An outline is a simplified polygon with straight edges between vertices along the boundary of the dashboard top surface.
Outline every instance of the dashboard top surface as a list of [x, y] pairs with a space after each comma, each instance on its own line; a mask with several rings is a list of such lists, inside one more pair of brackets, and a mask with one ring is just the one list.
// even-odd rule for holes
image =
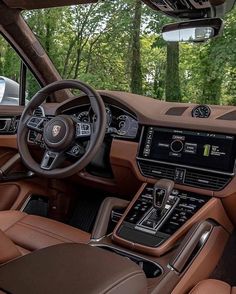
[[[121, 108], [133, 115], [137, 118], [139, 124], [144, 125], [151, 125], [163, 127], [171, 127], [206, 131], [231, 134], [236, 134], [236, 106], [227, 106], [209, 105], [211, 112], [210, 116], [207, 118], [200, 118], [192, 117], [192, 111], [196, 106], [198, 104], [168, 102], [162, 101], [144, 96], [123, 92], [115, 91], [99, 91], [105, 103], [107, 103]], [[70, 99], [60, 103], [45, 103], [43, 106], [47, 115], [58, 113], [71, 109], [88, 102], [88, 98], [84, 95]]]

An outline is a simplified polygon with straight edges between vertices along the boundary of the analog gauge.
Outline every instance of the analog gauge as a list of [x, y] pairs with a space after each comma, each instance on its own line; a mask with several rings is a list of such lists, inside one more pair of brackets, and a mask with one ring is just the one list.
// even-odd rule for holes
[[[105, 107], [107, 120], [107, 126], [108, 128], [111, 124], [112, 120], [112, 113], [109, 107]], [[96, 118], [96, 114], [94, 114], [92, 120], [93, 118], [93, 122], [96, 122], [97, 116]]]
[[85, 111], [80, 113], [76, 116], [78, 121], [80, 122], [89, 123], [90, 121], [89, 116], [89, 112], [87, 111]]
[[107, 126], [109, 127], [111, 125], [112, 121], [112, 113], [109, 107], [106, 107], [106, 111], [107, 121]]
[[138, 124], [137, 120], [128, 115], [121, 115], [117, 118], [118, 128], [117, 126], [118, 130], [117, 133], [119, 136], [123, 136], [127, 137], [134, 138], [137, 136], [138, 128]]
[[125, 135], [128, 133], [130, 126], [130, 121], [128, 116], [126, 115], [121, 115], [117, 118], [118, 124], [118, 135], [124, 136]]
[[199, 105], [195, 107], [192, 111], [192, 117], [201, 118], [208, 118], [210, 116], [211, 112], [211, 110], [209, 106], [205, 105]]

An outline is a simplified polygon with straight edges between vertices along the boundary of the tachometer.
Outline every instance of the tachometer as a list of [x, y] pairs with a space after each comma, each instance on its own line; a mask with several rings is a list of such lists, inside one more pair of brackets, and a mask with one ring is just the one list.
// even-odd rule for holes
[[[112, 113], [109, 107], [106, 106], [105, 108], [106, 112], [107, 122], [107, 127], [109, 127], [111, 125], [112, 121]], [[94, 114], [92, 120], [93, 118], [94, 123], [95, 122], [97, 117], [96, 118], [96, 114]]]
[[89, 116], [89, 112], [87, 111], [85, 111], [80, 113], [76, 116], [78, 121], [80, 122], [89, 123], [90, 121]]

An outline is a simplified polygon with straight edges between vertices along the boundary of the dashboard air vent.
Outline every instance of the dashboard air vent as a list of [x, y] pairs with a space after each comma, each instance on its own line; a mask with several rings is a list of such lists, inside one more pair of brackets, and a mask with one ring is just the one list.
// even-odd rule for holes
[[174, 180], [175, 173], [175, 169], [173, 166], [173, 168], [168, 166], [160, 165], [153, 163], [154, 164], [147, 162], [142, 162], [140, 161], [139, 163], [140, 169], [143, 175], [150, 177], [160, 178], [164, 178]]
[[[40, 107], [38, 107], [34, 110], [33, 114], [38, 117], [42, 117], [46, 115], [45, 114], [43, 108], [39, 106]], [[34, 143], [37, 136], [37, 133], [34, 131], [30, 130], [28, 134], [28, 140], [30, 143]]]
[[195, 187], [216, 191], [222, 190], [230, 181], [232, 178], [230, 175], [218, 174], [208, 171], [199, 170], [194, 170], [190, 168], [181, 168], [186, 172], [182, 179], [177, 180], [176, 176], [180, 168], [173, 166], [160, 163], [157, 163], [139, 159], [138, 161], [138, 165], [142, 174], [147, 177], [150, 177], [159, 179], [164, 178], [168, 179], [173, 180], [178, 183], [190, 186]]
[[166, 115], [181, 116], [185, 111], [186, 109], [187, 111], [188, 107], [173, 107], [169, 109], [168, 109], [166, 113], [165, 113]]
[[194, 7], [197, 9], [199, 9], [210, 8], [211, 6], [210, 2], [207, 0], [190, 0], [190, 2], [193, 6]]
[[228, 120], [232, 121], [236, 120], [236, 110], [232, 111], [221, 116], [216, 119], [223, 120]]
[[42, 108], [43, 107], [37, 107], [34, 111], [34, 115], [38, 117], [40, 117], [44, 116], [44, 112]]
[[213, 175], [208, 173], [198, 172], [187, 170], [186, 169], [186, 173], [184, 183], [185, 184], [192, 186], [208, 189], [213, 190], [220, 190], [222, 189], [227, 185], [231, 178], [229, 176], [223, 175]]

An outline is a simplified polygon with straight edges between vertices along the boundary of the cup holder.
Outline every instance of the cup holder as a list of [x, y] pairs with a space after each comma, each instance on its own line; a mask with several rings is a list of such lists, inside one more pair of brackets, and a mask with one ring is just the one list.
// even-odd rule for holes
[[142, 268], [147, 278], [155, 278], [160, 276], [163, 272], [162, 268], [158, 264], [154, 262], [144, 258], [140, 256], [134, 255], [122, 250], [106, 245], [95, 245], [95, 246], [106, 250], [120, 255], [124, 257], [128, 258]]

